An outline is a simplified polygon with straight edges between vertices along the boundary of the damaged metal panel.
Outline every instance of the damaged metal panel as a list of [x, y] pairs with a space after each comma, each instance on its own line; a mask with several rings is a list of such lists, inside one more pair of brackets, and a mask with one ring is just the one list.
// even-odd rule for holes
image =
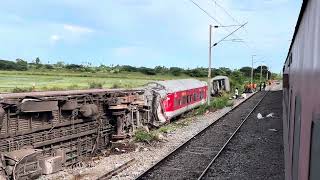
[[93, 104], [88, 104], [81, 106], [80, 109], [81, 114], [85, 117], [89, 118], [89, 117], [91, 118], [96, 117], [99, 113], [97, 105]]
[[0, 108], [0, 131], [1, 131], [4, 118], [5, 114], [5, 110], [1, 107]]
[[52, 157], [48, 157], [40, 160], [39, 164], [42, 169], [42, 173], [46, 175], [54, 173], [59, 171], [62, 170], [62, 157], [60, 156], [56, 156]]
[[69, 100], [71, 101], [67, 101], [61, 106], [61, 110], [73, 110], [77, 108], [78, 106], [78, 105], [77, 101], [73, 100]]
[[[3, 123], [0, 133], [0, 154], [6, 154], [6, 160], [2, 169], [0, 166], [0, 180], [2, 175], [1, 173], [6, 172], [6, 176], [10, 179], [15, 174], [18, 179], [29, 178], [34, 177], [34, 172], [38, 172], [38, 167], [41, 165], [45, 170], [44, 174], [48, 174], [59, 170], [63, 167], [75, 165], [85, 158], [93, 154], [100, 152], [109, 146], [111, 138], [118, 139], [125, 138], [132, 135], [137, 127], [148, 125], [153, 116], [151, 106], [153, 99], [145, 96], [145, 90], [87, 90], [85, 91], [41, 92], [24, 93], [16, 94], [6, 94], [0, 101], [3, 106], [0, 105], [0, 119]], [[21, 149], [27, 146], [33, 148], [44, 149], [40, 156], [28, 156], [28, 162], [22, 161], [14, 173], [14, 167], [21, 158], [20, 154], [30, 154], [28, 149]], [[20, 172], [25, 170], [25, 177]], [[33, 157], [36, 157], [35, 162]]]
[[54, 111], [58, 110], [58, 101], [46, 101], [30, 100], [26, 100], [21, 103], [19, 108], [21, 112], [45, 112]]

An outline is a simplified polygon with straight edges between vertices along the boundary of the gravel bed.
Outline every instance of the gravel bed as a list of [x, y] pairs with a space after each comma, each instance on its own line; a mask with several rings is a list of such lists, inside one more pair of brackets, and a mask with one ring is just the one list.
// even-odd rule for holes
[[[284, 166], [282, 130], [282, 91], [276, 91], [274, 92], [270, 92], [243, 125], [239, 131], [226, 147], [226, 148], [207, 172], [203, 179], [254, 179], [266, 179], [279, 180], [284, 179]], [[264, 118], [259, 120], [257, 117], [258, 112], [262, 114]], [[273, 117], [266, 117], [269, 113], [274, 113]]]
[[200, 176], [202, 172], [212, 159], [222, 147], [224, 144], [241, 123], [242, 121], [263, 96], [265, 94], [260, 92], [246, 102], [245, 102], [211, 126], [196, 136], [172, 154], [152, 168], [151, 170], [144, 174], [138, 179], [195, 179]]
[[[214, 112], [210, 112], [204, 115], [189, 118], [187, 126], [182, 127], [177, 129], [172, 132], [165, 135], [165, 141], [160, 143], [156, 146], [151, 146], [143, 144], [137, 144], [136, 151], [127, 153], [98, 158], [90, 163], [92, 167], [67, 168], [57, 173], [50, 175], [40, 177], [41, 180], [64, 179], [68, 180], [71, 179], [79, 179], [83, 180], [88, 179], [96, 179], [106, 173], [111, 171], [134, 158], [136, 160], [133, 164], [116, 176], [111, 179], [134, 179], [138, 177], [141, 173], [145, 171], [167, 155], [169, 153], [188, 140], [196, 134], [201, 131], [231, 110], [231, 107], [225, 107], [225, 108], [218, 110]], [[234, 104], [233, 108], [237, 106], [245, 100], [243, 99], [234, 100]], [[247, 94], [248, 98], [253, 94]], [[184, 121], [187, 119], [180, 119], [179, 121]]]

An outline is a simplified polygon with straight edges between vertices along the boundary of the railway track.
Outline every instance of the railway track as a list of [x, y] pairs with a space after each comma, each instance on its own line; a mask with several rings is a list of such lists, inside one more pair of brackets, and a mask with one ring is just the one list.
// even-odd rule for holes
[[269, 92], [259, 92], [228, 113], [186, 142], [157, 163], [138, 177], [137, 180], [156, 179], [202, 179], [206, 173], [230, 141], [238, 131], [246, 120], [257, 107], [267, 94]]

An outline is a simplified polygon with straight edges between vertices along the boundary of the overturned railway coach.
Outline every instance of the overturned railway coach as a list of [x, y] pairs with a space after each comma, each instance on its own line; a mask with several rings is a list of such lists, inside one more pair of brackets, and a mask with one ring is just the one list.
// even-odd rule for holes
[[[122, 139], [132, 135], [136, 128], [143, 126], [159, 126], [170, 121], [171, 118], [195, 107], [205, 101], [206, 84], [199, 81], [190, 79], [192, 80], [177, 80], [157, 82], [152, 85], [150, 84], [143, 88], [131, 90], [84, 90], [52, 92], [38, 92], [3, 94], [0, 95], [0, 180], [8, 178], [11, 179], [31, 179], [37, 177], [42, 174], [50, 174], [60, 170], [63, 167], [75, 165], [83, 160], [87, 157], [91, 156], [107, 148], [111, 140]], [[172, 89], [175, 85], [185, 87], [181, 89]], [[174, 105], [179, 98], [179, 106]]]

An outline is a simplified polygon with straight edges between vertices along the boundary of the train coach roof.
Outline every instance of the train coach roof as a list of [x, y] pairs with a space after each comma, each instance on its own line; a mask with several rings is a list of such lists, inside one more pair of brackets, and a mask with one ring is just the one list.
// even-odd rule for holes
[[213, 80], [211, 81], [215, 80], [228, 79], [230, 79], [226, 76], [216, 76], [210, 80]]
[[180, 80], [176, 80], [158, 81], [154, 82], [151, 84], [156, 84], [161, 86], [165, 88], [168, 93], [170, 93], [187, 90], [189, 89], [193, 89], [203, 87], [208, 85], [205, 82], [197, 80], [198, 79], [182, 79]]

